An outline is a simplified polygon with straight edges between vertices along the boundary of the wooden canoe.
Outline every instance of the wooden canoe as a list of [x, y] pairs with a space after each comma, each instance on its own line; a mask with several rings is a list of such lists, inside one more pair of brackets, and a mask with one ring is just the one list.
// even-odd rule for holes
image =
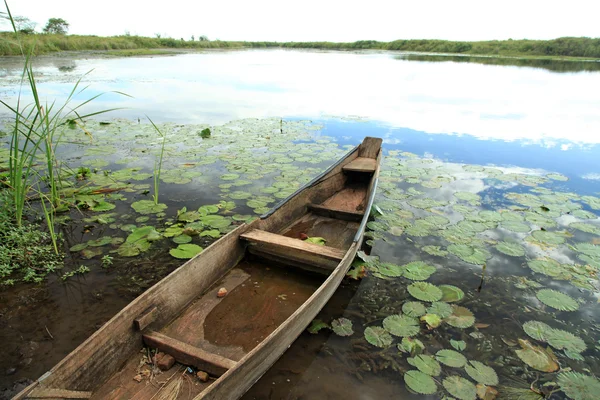
[[[181, 391], [181, 398], [210, 399], [236, 399], [242, 396], [286, 350], [324, 306], [340, 284], [361, 245], [377, 184], [381, 154], [381, 139], [366, 137], [362, 143], [322, 174], [283, 201], [261, 218], [238, 227], [174, 271], [133, 301], [49, 371], [15, 397], [15, 399], [38, 398], [151, 399], [179, 378], [189, 386]], [[174, 357], [179, 366], [155, 377], [153, 366], [145, 367], [143, 356], [155, 348]], [[183, 377], [181, 364], [207, 372], [212, 378], [204, 383], [192, 376]], [[326, 238], [325, 246], [300, 240], [301, 235]], [[216, 295], [220, 287], [227, 288], [228, 294], [221, 298]]]

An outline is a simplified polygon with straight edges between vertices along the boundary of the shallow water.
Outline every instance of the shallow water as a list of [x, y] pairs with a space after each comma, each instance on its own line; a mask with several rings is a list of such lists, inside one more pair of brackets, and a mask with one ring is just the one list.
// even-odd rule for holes
[[[444, 323], [434, 330], [423, 328], [416, 337], [425, 344], [425, 355], [450, 347], [449, 339], [466, 341], [465, 357], [493, 366], [502, 385], [526, 387], [535, 380], [535, 372], [514, 355], [516, 339], [529, 339], [521, 325], [528, 320], [538, 320], [581, 337], [585, 342], [584, 361], [575, 361], [556, 350], [562, 368], [599, 375], [597, 277], [590, 275], [592, 290], [530, 270], [527, 262], [545, 255], [567, 264], [585, 264], [571, 247], [581, 242], [596, 243], [599, 236], [568, 227], [577, 220], [599, 226], [597, 204], [581, 196], [598, 196], [600, 189], [598, 94], [588, 89], [599, 83], [599, 73], [555, 73], [540, 69], [402, 60], [385, 53], [358, 53], [268, 51], [239, 51], [152, 58], [70, 60], [40, 59], [41, 89], [51, 97], [62, 94], [80, 72], [95, 68], [89, 76], [91, 91], [122, 90], [136, 96], [132, 100], [111, 94], [101, 106], [133, 107], [113, 114], [130, 118], [107, 125], [88, 123], [94, 142], [77, 130], [65, 130], [72, 143], [62, 148], [62, 156], [74, 170], [83, 165], [98, 170], [75, 186], [127, 186], [104, 199], [115, 206], [115, 222], [83, 221], [106, 213], [72, 210], [69, 214], [76, 222], [65, 230], [66, 248], [106, 236], [127, 238], [132, 225], [151, 225], [162, 231], [177, 220], [177, 211], [232, 200], [236, 207], [228, 214], [224, 205], [217, 214], [229, 218], [229, 227], [239, 223], [231, 215], [258, 215], [368, 135], [383, 137], [385, 156], [377, 202], [383, 213], [372, 226], [372, 255], [399, 266], [418, 259], [437, 268], [426, 282], [458, 286], [466, 295], [458, 304], [471, 310], [479, 327], [460, 329]], [[68, 252], [67, 269], [87, 264], [92, 272], [62, 281], [59, 274], [50, 276], [48, 285], [25, 284], [2, 289], [3, 366], [16, 368], [15, 374], [0, 376], [1, 387], [8, 388], [19, 378], [36, 379], [136, 295], [181, 263], [166, 251], [178, 245], [165, 238], [137, 257], [121, 257], [108, 251], [119, 249], [119, 242], [102, 247], [102, 254], [113, 254], [116, 264], [107, 269], [100, 267], [100, 254], [86, 260], [79, 251]], [[408, 393], [402, 374], [413, 368], [397, 350], [398, 336], [390, 347], [382, 350], [364, 341], [363, 330], [369, 326], [381, 326], [384, 317], [401, 312], [403, 303], [416, 300], [406, 291], [411, 279], [379, 277], [377, 267], [371, 267], [362, 282], [347, 280], [319, 317], [328, 323], [344, 315], [353, 322], [354, 335], [340, 338], [326, 329], [315, 335], [305, 332], [276, 365], [245, 397], [250, 398], [428, 398]], [[414, 228], [417, 219], [440, 215], [455, 225], [479, 210], [495, 210], [543, 221], [546, 212], [553, 213], [547, 227], [526, 220], [530, 231], [521, 233], [499, 226], [471, 227], [468, 244], [487, 250], [486, 269], [450, 254], [439, 257], [425, 252], [422, 246], [435, 245], [444, 250], [457, 243], [456, 236], [444, 236], [444, 230]], [[168, 139], [164, 169], [168, 181], [161, 183], [160, 199], [167, 207], [164, 216], [151, 215], [144, 222], [130, 204], [151, 197], [152, 171], [161, 141], [148, 124], [135, 120], [146, 113], [159, 122]], [[536, 299], [537, 289], [519, 287], [523, 277], [580, 300], [578, 312], [557, 311]], [[564, 233], [565, 244], [551, 245], [525, 238], [541, 228]], [[15, 69], [7, 61], [0, 91], [5, 95], [14, 93]], [[523, 246], [524, 256], [510, 256], [495, 249], [498, 241], [513, 241]], [[443, 367], [435, 399], [448, 394], [440, 383], [446, 375], [469, 376], [462, 370]], [[197, 135], [204, 126], [193, 123], [213, 124], [212, 139], [202, 140]], [[417, 209], [409, 202], [422, 198], [444, 203]], [[249, 120], [218, 124], [242, 117], [282, 116], [268, 120]], [[104, 179], [124, 168], [140, 168], [110, 181]], [[595, 216], [586, 220], [570, 214], [579, 207]], [[476, 193], [480, 200], [461, 200], [456, 192]], [[215, 239], [194, 236], [193, 243], [205, 246]], [[540, 373], [540, 383], [556, 379], [554, 374]], [[557, 192], [577, 194], [563, 198], [547, 196]], [[511, 195], [507, 193], [534, 194], [538, 200]]]

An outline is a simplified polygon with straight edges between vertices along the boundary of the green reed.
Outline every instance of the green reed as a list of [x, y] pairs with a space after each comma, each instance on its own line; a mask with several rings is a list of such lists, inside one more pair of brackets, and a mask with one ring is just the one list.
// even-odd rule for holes
[[155, 204], [158, 204], [159, 194], [159, 189], [160, 177], [166, 139], [166, 135], [162, 133], [156, 125], [150, 118], [146, 116], [152, 124], [154, 128], [157, 132], [162, 138], [162, 142], [161, 151], [158, 161], [155, 161], [153, 178], [154, 182], [154, 192], [153, 199]]

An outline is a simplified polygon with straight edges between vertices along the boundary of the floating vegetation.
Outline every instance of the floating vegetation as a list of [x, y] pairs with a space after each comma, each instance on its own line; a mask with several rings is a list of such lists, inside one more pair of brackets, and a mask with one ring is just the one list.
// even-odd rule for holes
[[441, 363], [447, 366], [458, 368], [462, 368], [467, 364], [467, 360], [465, 356], [458, 352], [453, 350], [446, 349], [442, 349], [437, 352], [435, 358]]
[[484, 248], [470, 246], [465, 244], [453, 244], [448, 247], [448, 251], [468, 263], [479, 265], [484, 265], [487, 259], [491, 258], [491, 254]]
[[550, 289], [543, 289], [536, 292], [536, 297], [543, 303], [551, 307], [561, 311], [574, 311], [579, 308], [579, 304], [574, 299], [567, 295], [563, 293]]
[[407, 287], [408, 292], [414, 297], [420, 300], [430, 302], [435, 302], [441, 300], [443, 295], [442, 291], [436, 286], [426, 282], [415, 282]]
[[439, 376], [441, 372], [441, 367], [437, 360], [433, 356], [427, 355], [418, 355], [413, 358], [407, 358], [407, 362], [411, 365], [415, 367], [420, 371], [428, 375], [433, 376]]
[[433, 394], [437, 392], [437, 386], [433, 378], [429, 375], [417, 370], [409, 370], [404, 375], [404, 380], [409, 389], [417, 393], [422, 394]]
[[365, 339], [371, 344], [378, 347], [384, 348], [390, 346], [393, 340], [391, 335], [384, 328], [375, 326], [376, 327], [367, 327], [364, 332]]
[[575, 353], [580, 353], [586, 350], [586, 344], [582, 339], [569, 332], [562, 330], [553, 328], [543, 322], [537, 321], [529, 321], [523, 324], [523, 329], [530, 337], [543, 342], [547, 342], [556, 349], [561, 350], [565, 349], [568, 351]]
[[519, 244], [511, 242], [500, 242], [494, 247], [499, 251], [507, 255], [515, 257], [520, 257], [525, 255], [525, 251], [524, 247]]
[[459, 328], [467, 328], [473, 325], [475, 321], [475, 317], [471, 311], [465, 307], [453, 305], [453, 310], [452, 314], [445, 319], [445, 322], [454, 327]]
[[406, 315], [410, 317], [420, 317], [426, 313], [426, 308], [424, 304], [420, 302], [409, 301], [409, 302], [404, 303], [402, 306], [402, 312]]
[[173, 257], [181, 259], [190, 259], [203, 251], [202, 247], [194, 244], [180, 244], [177, 248], [169, 250], [169, 252]]
[[464, 297], [464, 292], [459, 288], [455, 286], [449, 285], [440, 285], [439, 288], [442, 292], [442, 297], [440, 300], [444, 302], [456, 302], [460, 300]]
[[339, 336], [349, 336], [353, 334], [352, 321], [346, 318], [339, 318], [331, 321], [331, 329]]
[[583, 374], [573, 371], [565, 371], [567, 372], [562, 372], [558, 375], [557, 382], [563, 392], [570, 398], [574, 400], [593, 400], [598, 398], [598, 393], [600, 393], [600, 382], [596, 377]]
[[459, 376], [450, 376], [445, 378], [442, 383], [445, 389], [453, 396], [461, 400], [476, 400], [476, 389], [475, 385], [466, 379]]
[[494, 369], [478, 361], [471, 360], [468, 365], [465, 366], [465, 370], [470, 377], [479, 383], [490, 386], [495, 386], [499, 383], [497, 374]]
[[419, 322], [417, 318], [411, 317], [407, 315], [393, 315], [386, 317], [383, 321], [383, 326], [385, 330], [395, 336], [405, 337], [409, 337], [414, 336], [419, 333], [420, 329]]
[[551, 350], [543, 348], [539, 346], [534, 346], [528, 340], [519, 339], [519, 345], [523, 348], [515, 351], [515, 352], [522, 361], [534, 369], [545, 372], [553, 372], [558, 370], [559, 366], [557, 358]]

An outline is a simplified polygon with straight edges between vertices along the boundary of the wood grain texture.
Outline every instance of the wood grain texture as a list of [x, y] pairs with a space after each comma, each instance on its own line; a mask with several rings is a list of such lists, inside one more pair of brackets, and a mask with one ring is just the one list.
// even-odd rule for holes
[[240, 238], [260, 245], [274, 246], [272, 248], [280, 248], [283, 253], [289, 254], [291, 259], [295, 259], [304, 255], [321, 257], [329, 260], [340, 261], [344, 256], [346, 252], [342, 250], [334, 248], [328, 246], [324, 246], [272, 233], [256, 229], [248, 231], [240, 236]]
[[152, 307], [146, 311], [134, 320], [134, 325], [136, 329], [141, 331], [147, 327], [153, 322], [155, 321], [158, 315], [158, 310], [156, 307]]
[[361, 221], [364, 214], [363, 212], [349, 211], [329, 207], [321, 205], [313, 204], [309, 204], [308, 208], [311, 212], [315, 214], [337, 219], [348, 221], [352, 221], [357, 222]]
[[370, 173], [374, 172], [377, 167], [376, 160], [373, 158], [369, 158], [359, 157], [354, 160], [343, 167], [343, 170], [346, 171], [363, 172]]
[[182, 364], [192, 366], [200, 370], [205, 371], [214, 376], [220, 376], [229, 369], [236, 365], [236, 362], [221, 356], [207, 352], [201, 349], [154, 331], [149, 331], [143, 335], [143, 341], [148, 346], [159, 350], [174, 357], [176, 361]]
[[45, 388], [47, 389], [35, 388], [28, 396], [29, 398], [36, 399], [88, 399], [92, 397], [92, 392], [84, 391], [75, 391], [60, 389], [55, 389]]
[[[142, 345], [142, 334], [134, 328], [133, 320], [154, 304], [161, 311], [155, 322], [157, 326], [164, 326], [185, 309], [196, 297], [220, 278], [242, 258], [245, 252], [245, 244], [238, 239], [240, 234], [255, 227], [257, 220], [250, 224], [244, 224], [228, 234], [174, 271], [127, 306], [49, 371], [40, 382], [40, 386], [46, 388], [67, 388], [75, 390], [93, 390], [107, 380], [131, 357], [138, 353]], [[27, 392], [23, 391], [19, 395], [25, 396]]]
[[361, 144], [359, 148], [358, 156], [361, 157], [376, 159], [382, 144], [382, 138], [366, 137]]

